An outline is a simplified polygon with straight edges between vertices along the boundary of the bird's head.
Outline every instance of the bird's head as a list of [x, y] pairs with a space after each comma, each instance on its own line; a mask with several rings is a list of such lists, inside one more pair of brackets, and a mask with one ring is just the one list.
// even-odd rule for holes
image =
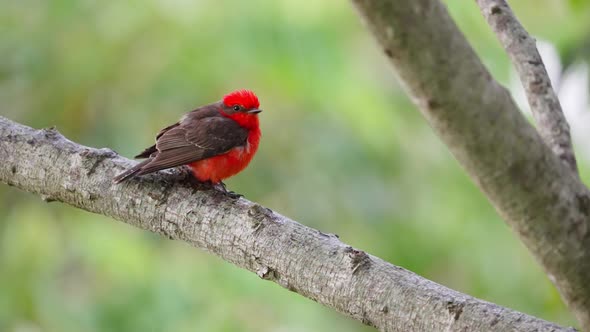
[[256, 95], [251, 90], [236, 90], [224, 96], [222, 103], [222, 113], [236, 121], [244, 127], [258, 127], [258, 114], [263, 111], [259, 107], [259, 101]]
[[248, 90], [238, 90], [228, 94], [224, 96], [223, 100], [224, 112], [228, 114], [241, 113], [253, 114], [257, 114], [261, 112], [259, 108], [259, 101], [256, 95], [252, 91]]

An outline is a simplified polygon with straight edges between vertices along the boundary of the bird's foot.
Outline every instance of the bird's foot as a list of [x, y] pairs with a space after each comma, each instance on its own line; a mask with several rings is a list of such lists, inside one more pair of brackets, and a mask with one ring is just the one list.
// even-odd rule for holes
[[200, 181], [191, 176], [190, 180], [194, 185], [196, 190], [216, 190], [233, 199], [238, 199], [244, 195], [231, 191], [227, 190], [226, 185], [222, 182], [215, 183], [211, 181]]
[[232, 191], [228, 191], [225, 184], [226, 183], [220, 182], [215, 185], [215, 186], [219, 188], [218, 190], [219, 190], [222, 192], [227, 196], [233, 199], [238, 199], [244, 195], [237, 193], [236, 193]]

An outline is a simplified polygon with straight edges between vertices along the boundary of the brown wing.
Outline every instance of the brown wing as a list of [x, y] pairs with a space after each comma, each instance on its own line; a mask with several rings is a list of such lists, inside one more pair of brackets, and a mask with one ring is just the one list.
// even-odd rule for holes
[[220, 116], [215, 116], [198, 119], [187, 117], [178, 125], [167, 130], [158, 137], [155, 146], [156, 151], [150, 154], [154, 156], [135, 174], [139, 175], [146, 174], [164, 169], [183, 165], [224, 153], [235, 147], [245, 145], [248, 132], [234, 121], [228, 118]]
[[[157, 149], [155, 144], [150, 147], [146, 148], [146, 149], [136, 156], [133, 158], [149, 158], [153, 153], [157, 152]], [[171, 129], [176, 127], [180, 125], [180, 122], [178, 122], [165, 128], [159, 131], [156, 137], [156, 141], [157, 140], [165, 133]]]
[[[164, 134], [168, 131], [181, 125], [181, 123], [186, 123], [192, 121], [196, 121], [210, 117], [216, 117], [220, 116], [218, 110], [220, 107], [220, 101], [212, 104], [206, 105], [196, 109], [188, 113], [178, 122], [160, 130], [156, 136], [156, 142]], [[158, 151], [155, 143], [133, 158], [149, 158], [154, 153]]]

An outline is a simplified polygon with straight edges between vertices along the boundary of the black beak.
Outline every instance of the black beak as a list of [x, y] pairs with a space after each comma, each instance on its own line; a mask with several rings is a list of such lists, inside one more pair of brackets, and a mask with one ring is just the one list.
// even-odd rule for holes
[[262, 110], [260, 109], [251, 109], [253, 110], [249, 110], [247, 113], [253, 114], [257, 114], [262, 112]]

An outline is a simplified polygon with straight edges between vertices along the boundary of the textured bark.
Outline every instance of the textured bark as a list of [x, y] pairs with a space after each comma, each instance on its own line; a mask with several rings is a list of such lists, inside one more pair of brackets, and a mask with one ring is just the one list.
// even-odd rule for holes
[[355, 7], [393, 65], [400, 79], [429, 123], [492, 203], [498, 212], [519, 236], [542, 266], [568, 306], [574, 313], [585, 330], [590, 331], [590, 194], [574, 172], [555, 155], [521, 113], [507, 91], [492, 78], [453, 21], [442, 3], [438, 0], [395, 1], [391, 0], [353, 0]]
[[53, 129], [35, 130], [0, 117], [0, 181], [41, 196], [45, 201], [59, 201], [93, 212], [109, 216], [137, 227], [185, 242], [213, 253], [227, 261], [258, 274], [263, 279], [273, 281], [286, 288], [384, 331], [575, 331], [456, 292], [345, 244], [335, 236], [311, 229], [259, 205], [243, 199], [234, 200], [215, 190], [197, 190], [186, 181], [187, 174], [172, 170], [150, 175], [117, 185], [112, 182], [113, 176], [133, 163], [108, 149], [93, 149], [76, 144], [66, 139]]
[[505, 0], [476, 0], [483, 15], [496, 34], [512, 61], [518, 73], [527, 96], [532, 113], [538, 125], [538, 131], [546, 143], [561, 160], [577, 173], [577, 165], [571, 141], [570, 129], [563, 112], [558, 97], [554, 90], [541, 57], [536, 47], [536, 41], [527, 32], [517, 19]]

